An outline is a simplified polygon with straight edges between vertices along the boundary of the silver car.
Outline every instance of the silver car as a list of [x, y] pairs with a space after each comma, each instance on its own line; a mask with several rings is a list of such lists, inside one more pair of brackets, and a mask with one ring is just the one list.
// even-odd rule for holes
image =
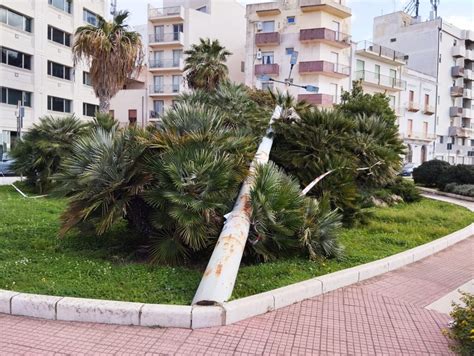
[[14, 159], [11, 158], [7, 155], [9, 154], [3, 154], [3, 156], [1, 160], [0, 161], [0, 176], [11, 176], [15, 175], [15, 173], [12, 168], [13, 162], [14, 164]]

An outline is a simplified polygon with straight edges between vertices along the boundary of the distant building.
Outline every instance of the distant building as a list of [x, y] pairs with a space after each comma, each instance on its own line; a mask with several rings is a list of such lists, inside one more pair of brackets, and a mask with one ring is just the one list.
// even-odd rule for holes
[[82, 118], [91, 118], [98, 107], [98, 101], [92, 89], [89, 75], [85, 66], [81, 64], [74, 67], [71, 48], [75, 30], [80, 26], [97, 23], [97, 15], [105, 16], [106, 0], [2, 0], [0, 4], [0, 44], [1, 48], [0, 81], [1, 91], [0, 114], [0, 144], [8, 150], [17, 138], [17, 105], [19, 101], [25, 108], [23, 131], [27, 129], [42, 116], [50, 114], [56, 116], [73, 113]]
[[253, 4], [247, 5], [246, 16], [247, 21], [245, 83], [249, 86], [261, 89], [277, 87], [281, 89], [286, 89], [283, 84], [275, 84], [266, 77], [282, 81], [288, 80], [290, 73], [290, 58], [293, 51], [298, 51], [298, 60], [291, 73], [291, 78], [296, 85], [313, 85], [319, 88], [319, 93], [311, 93], [302, 88], [292, 86], [288, 88], [290, 93], [299, 99], [303, 99], [318, 106], [330, 106], [340, 100], [341, 89], [349, 89], [351, 69], [350, 64], [351, 45], [350, 36], [350, 25], [351, 9], [345, 5], [345, 0], [281, 0], [276, 2]]
[[441, 159], [454, 164], [474, 164], [474, 96], [473, 92], [474, 68], [474, 31], [461, 30], [439, 18], [423, 22], [403, 12], [397, 12], [377, 17], [374, 20], [373, 37], [376, 42], [406, 53], [409, 57], [407, 67], [437, 78], [437, 92], [434, 96], [434, 103], [430, 97], [430, 105], [434, 105], [435, 125], [436, 140], [434, 144], [434, 158]]

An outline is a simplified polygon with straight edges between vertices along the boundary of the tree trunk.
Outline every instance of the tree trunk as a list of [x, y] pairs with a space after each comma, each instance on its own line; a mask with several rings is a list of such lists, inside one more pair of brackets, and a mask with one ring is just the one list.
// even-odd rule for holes
[[102, 113], [108, 114], [110, 110], [110, 102], [111, 98], [107, 96], [102, 96], [100, 97], [99, 98], [99, 112]]

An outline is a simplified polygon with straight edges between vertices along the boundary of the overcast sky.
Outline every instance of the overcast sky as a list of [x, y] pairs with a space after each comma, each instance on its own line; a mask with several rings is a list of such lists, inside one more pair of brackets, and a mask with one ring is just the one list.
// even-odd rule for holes
[[[354, 41], [367, 40], [372, 40], [372, 23], [375, 16], [392, 12], [402, 10], [409, 0], [347, 0], [347, 5], [352, 8], [352, 33]], [[461, 28], [474, 30], [474, 0], [440, 0], [440, 4], [437, 13], [447, 21]], [[128, 9], [131, 13], [130, 25], [140, 25], [146, 23], [147, 4], [150, 3], [158, 8], [162, 5], [160, 0], [151, 1], [145, 0], [117, 0], [118, 5], [118, 9]], [[429, 17], [429, 13], [431, 8], [430, 0], [420, 0], [420, 12], [423, 20]], [[257, 0], [238, 0], [244, 4], [250, 3], [265, 2]]]

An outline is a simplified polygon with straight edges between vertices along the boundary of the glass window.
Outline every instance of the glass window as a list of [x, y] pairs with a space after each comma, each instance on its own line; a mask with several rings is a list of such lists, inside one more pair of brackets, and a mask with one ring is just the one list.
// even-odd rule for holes
[[287, 23], [290, 24], [294, 24], [296, 23], [295, 18], [295, 16], [288, 16], [287, 19]]
[[48, 61], [48, 75], [63, 79], [71, 80], [71, 68], [64, 65], [60, 64], [50, 61]]
[[31, 56], [27, 54], [17, 51], [2, 47], [1, 50], [1, 62], [8, 65], [15, 66], [20, 68], [31, 69]]
[[96, 26], [98, 25], [98, 19], [96, 14], [86, 9], [84, 9], [83, 12], [83, 20], [91, 25]]
[[0, 7], [0, 21], [11, 26], [24, 31], [31, 32], [31, 19], [28, 17], [3, 7]]
[[87, 103], [83, 103], [83, 115], [85, 116], [94, 117], [95, 115], [99, 110], [99, 106], [97, 105]]
[[50, 96], [48, 96], [48, 110], [61, 112], [65, 112], [70, 113], [71, 111], [71, 100], [56, 97]]
[[158, 115], [162, 115], [164, 112], [164, 101], [162, 100], [154, 100], [153, 105], [154, 103], [154, 110]]
[[274, 32], [275, 24], [275, 22], [273, 21], [263, 21], [262, 24], [262, 32]]
[[84, 71], [83, 74], [83, 84], [85, 85], [92, 86], [92, 83], [90, 73]]
[[51, 26], [48, 26], [48, 39], [60, 44], [63, 45], [70, 47], [71, 45], [70, 41], [71, 39], [71, 34], [68, 33], [55, 28]]
[[175, 92], [179, 92], [180, 89], [181, 79], [182, 78], [181, 75], [173, 75], [172, 78], [172, 91]]
[[262, 52], [262, 63], [265, 64], [273, 64], [274, 62], [274, 52]]
[[48, 3], [54, 7], [63, 11], [70, 13], [72, 12], [72, 0], [48, 0]]
[[29, 92], [14, 89], [2, 87], [1, 94], [1, 102], [5, 104], [14, 105], [16, 106], [18, 103], [18, 101], [21, 101], [21, 105], [31, 107], [31, 93]]
[[288, 55], [292, 55], [294, 51], [294, 48], [286, 48], [286, 54]]

